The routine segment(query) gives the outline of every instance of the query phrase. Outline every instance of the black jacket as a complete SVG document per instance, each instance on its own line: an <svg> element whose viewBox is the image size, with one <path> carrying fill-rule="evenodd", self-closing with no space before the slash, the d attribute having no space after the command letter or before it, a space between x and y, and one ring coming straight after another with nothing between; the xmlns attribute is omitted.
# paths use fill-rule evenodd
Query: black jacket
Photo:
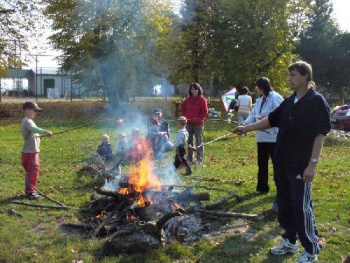
<svg viewBox="0 0 350 263"><path fill-rule="evenodd" d="M313 89L310 89L300 100L295 103L294 102L296 95L295 93L284 100L279 107L269 114L268 118L271 126L279 128L275 151L275 161L277 165L280 163L290 168L298 170L302 170L306 168L310 159L315 138L320 134L327 135L331 128L330 117L330 112L328 104L322 95Z"/></svg>

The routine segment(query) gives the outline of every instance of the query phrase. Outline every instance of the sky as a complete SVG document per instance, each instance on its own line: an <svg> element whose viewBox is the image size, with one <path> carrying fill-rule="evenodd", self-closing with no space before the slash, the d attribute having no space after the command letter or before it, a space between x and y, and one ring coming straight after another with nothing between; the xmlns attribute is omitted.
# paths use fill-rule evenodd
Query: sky
<svg viewBox="0 0 350 263"><path fill-rule="evenodd" d="M333 4L333 10L334 16L339 25L340 29L344 31L350 32L350 0L332 0ZM38 63L35 63L35 59L34 58L29 66L29 68L35 69L37 65L39 67L37 68L44 67L57 67L57 64L53 59L55 55L59 55L60 54L56 51L50 50L52 51L45 51L45 54L53 55L51 56L38 56Z"/></svg>
<svg viewBox="0 0 350 263"><path fill-rule="evenodd" d="M348 0L333 0L333 11L335 18L337 21L339 25L341 30L345 31L350 32L350 18L349 14L350 6L350 1Z"/></svg>

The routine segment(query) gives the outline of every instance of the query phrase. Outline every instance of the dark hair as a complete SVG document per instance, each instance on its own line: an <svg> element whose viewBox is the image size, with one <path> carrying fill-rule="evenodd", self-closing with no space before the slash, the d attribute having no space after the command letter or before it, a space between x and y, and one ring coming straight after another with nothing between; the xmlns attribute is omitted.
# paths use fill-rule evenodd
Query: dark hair
<svg viewBox="0 0 350 263"><path fill-rule="evenodd" d="M202 95L203 93L202 87L196 82L194 82L190 84L189 89L189 96L192 96L191 89L192 87L198 90L198 96Z"/></svg>
<svg viewBox="0 0 350 263"><path fill-rule="evenodd" d="M315 84L313 80L313 75L312 66L308 63L304 61L297 61L289 66L288 69L289 72L296 70L297 71L303 76L306 76L307 74L307 79L308 83L311 87L315 88Z"/></svg>
<svg viewBox="0 0 350 263"><path fill-rule="evenodd" d="M248 94L249 90L250 89L246 86L243 86L241 90L242 94L244 95Z"/></svg>
<svg viewBox="0 0 350 263"><path fill-rule="evenodd" d="M266 96L268 96L270 91L274 90L273 89L271 86L270 80L266 77L260 77L262 78L258 78L255 83L256 86L264 92L262 93Z"/></svg>

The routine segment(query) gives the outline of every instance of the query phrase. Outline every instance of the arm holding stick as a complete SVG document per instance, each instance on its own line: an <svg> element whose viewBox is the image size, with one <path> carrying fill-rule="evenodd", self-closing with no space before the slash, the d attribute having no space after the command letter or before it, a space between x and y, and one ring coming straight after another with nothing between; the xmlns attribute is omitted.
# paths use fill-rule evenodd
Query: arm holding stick
<svg viewBox="0 0 350 263"><path fill-rule="evenodd" d="M234 129L233 132L237 134L246 134L251 131L260 130L265 130L271 128L271 126L269 122L268 118L264 118L258 122L249 124L250 125L243 126L239 126Z"/></svg>

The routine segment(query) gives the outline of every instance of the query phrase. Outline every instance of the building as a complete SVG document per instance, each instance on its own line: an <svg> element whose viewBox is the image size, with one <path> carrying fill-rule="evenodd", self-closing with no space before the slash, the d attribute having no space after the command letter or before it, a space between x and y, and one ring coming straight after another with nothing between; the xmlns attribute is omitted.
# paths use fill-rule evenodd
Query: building
<svg viewBox="0 0 350 263"><path fill-rule="evenodd" d="M9 68L6 72L4 79L12 79L13 85L10 95L17 96L21 96L25 95L52 98L62 98L66 96L70 92L71 88L71 81L70 76L66 75L60 74L57 68L39 68L36 75L32 69ZM23 80L27 80L27 86L25 82L25 85Z"/></svg>
<svg viewBox="0 0 350 263"><path fill-rule="evenodd" d="M67 92L69 92L71 88L71 80L69 76L60 74L56 68L40 68L35 76L37 85L34 86L35 90L30 90L28 85L28 91L32 94L43 97L52 98L61 98L65 96Z"/></svg>

